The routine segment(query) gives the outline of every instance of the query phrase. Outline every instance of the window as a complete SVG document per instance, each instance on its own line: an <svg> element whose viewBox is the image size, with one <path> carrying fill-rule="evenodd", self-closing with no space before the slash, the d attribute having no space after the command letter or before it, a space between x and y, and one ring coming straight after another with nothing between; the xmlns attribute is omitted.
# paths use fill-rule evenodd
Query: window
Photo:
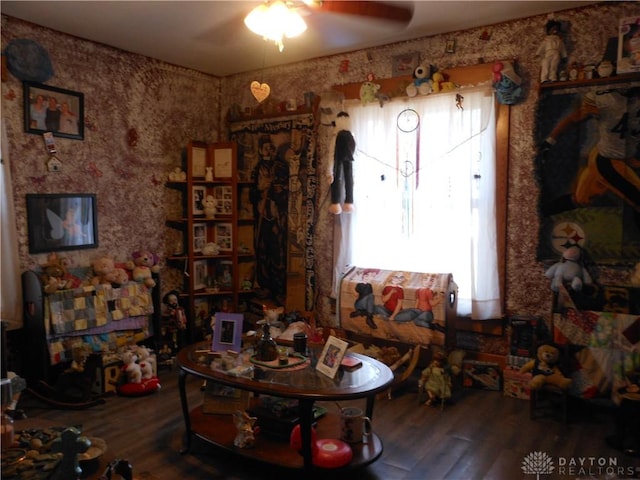
<svg viewBox="0 0 640 480"><path fill-rule="evenodd" d="M338 267L349 265L431 272L452 272L459 289L458 314L476 319L498 318L502 315L496 225L496 129L495 102L490 88L465 90L461 106L456 104L456 93L433 95L389 102L382 108L376 104L363 105L354 103L346 107L351 119L351 129L356 141L356 160L354 164L354 195L355 211L344 225L351 225ZM416 131L405 132L397 127L398 115L407 108L415 110L421 119Z"/></svg>

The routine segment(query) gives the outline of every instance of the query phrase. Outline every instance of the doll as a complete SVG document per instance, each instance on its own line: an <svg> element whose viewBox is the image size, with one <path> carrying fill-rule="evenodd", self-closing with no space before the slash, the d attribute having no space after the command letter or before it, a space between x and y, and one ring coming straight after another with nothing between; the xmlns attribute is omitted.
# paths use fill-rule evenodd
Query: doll
<svg viewBox="0 0 640 480"><path fill-rule="evenodd" d="M418 388L420 394L424 388L427 391L428 398L424 405L433 405L437 400L441 400L442 403L451 398L451 375L450 368L446 360L446 356L444 352L438 350L434 352L432 360L428 367L423 370L419 381Z"/></svg>
<svg viewBox="0 0 640 480"><path fill-rule="evenodd" d="M164 295L163 302L167 307L167 311L168 315L171 319L171 324L177 328L177 329L182 330L186 328L186 318L184 310L179 304L179 291L173 290Z"/></svg>
<svg viewBox="0 0 640 480"><path fill-rule="evenodd" d="M561 58L567 58L567 53L560 32L561 23L550 19L545 25L546 34L545 38L539 46L536 53L541 59L541 68L540 79L541 83L548 81L557 81L558 77L558 69Z"/></svg>
<svg viewBox="0 0 640 480"><path fill-rule="evenodd" d="M354 138L350 130L350 121L348 113L344 112L337 113L336 124L337 134L335 144L334 159L331 172L329 173L329 177L331 185L331 204L329 208L330 213L338 215L343 212L348 213L353 211L353 158L356 146ZM342 194L341 189L342 183L344 183L345 195L343 207L340 203Z"/></svg>

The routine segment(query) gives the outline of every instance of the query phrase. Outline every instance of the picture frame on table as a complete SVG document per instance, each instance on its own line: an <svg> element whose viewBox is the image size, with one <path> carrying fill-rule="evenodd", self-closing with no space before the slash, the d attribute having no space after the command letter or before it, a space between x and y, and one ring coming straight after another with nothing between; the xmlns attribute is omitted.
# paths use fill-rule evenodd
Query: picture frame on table
<svg viewBox="0 0 640 480"><path fill-rule="evenodd" d="M227 351L240 352L241 348L243 321L243 314L239 313L233 313L219 312L215 314L215 323L213 327L213 331L212 352L225 352Z"/></svg>
<svg viewBox="0 0 640 480"><path fill-rule="evenodd" d="M54 136L80 140L84 140L84 97L83 93L43 84L24 81L23 85L24 111L24 125L26 133L41 134L51 132Z"/></svg>
<svg viewBox="0 0 640 480"><path fill-rule="evenodd" d="M94 248L98 246L97 213L96 194L70 193L72 194L27 194L26 199L29 249L29 253L33 254L37 253Z"/></svg>
<svg viewBox="0 0 640 480"><path fill-rule="evenodd" d="M207 288L207 278L208 274L207 269L207 260L195 260L193 263L193 286L194 290L201 290Z"/></svg>
<svg viewBox="0 0 640 480"><path fill-rule="evenodd" d="M345 341L331 335L327 339L321 354L316 365L316 370L334 379L336 373L339 368L348 347L348 343Z"/></svg>

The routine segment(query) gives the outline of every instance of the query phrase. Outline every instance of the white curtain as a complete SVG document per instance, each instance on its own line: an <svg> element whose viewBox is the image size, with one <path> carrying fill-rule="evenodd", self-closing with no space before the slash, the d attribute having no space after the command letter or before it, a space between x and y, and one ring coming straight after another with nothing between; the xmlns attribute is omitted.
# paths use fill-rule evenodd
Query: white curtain
<svg viewBox="0 0 640 480"><path fill-rule="evenodd" d="M357 147L354 169L355 211L352 215L348 249L340 267L348 265L440 273L451 272L459 288L458 314L478 319L499 318L502 314L497 264L495 202L495 102L490 88L463 91L462 103L457 103L455 93L393 100L385 105L350 103L345 106L350 116ZM398 114L408 108L416 110L421 122L417 130L406 134L397 128Z"/></svg>
<svg viewBox="0 0 640 480"><path fill-rule="evenodd" d="M17 228L14 210L12 185L8 151L8 142L4 118L1 125L2 133L2 147L0 161L0 266L1 275L0 302L0 320L8 322L6 327L10 330L22 327L23 322L22 315L22 294L20 270L18 251Z"/></svg>

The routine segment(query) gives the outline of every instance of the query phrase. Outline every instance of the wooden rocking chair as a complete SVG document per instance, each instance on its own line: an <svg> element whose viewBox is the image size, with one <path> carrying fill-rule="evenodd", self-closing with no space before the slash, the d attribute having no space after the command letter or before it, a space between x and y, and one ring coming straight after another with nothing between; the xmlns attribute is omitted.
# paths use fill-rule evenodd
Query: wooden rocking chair
<svg viewBox="0 0 640 480"><path fill-rule="evenodd" d="M419 361L420 355L420 346L418 345L408 350L404 355L389 367L394 373L394 379L391 385L387 391L387 398L391 401L393 391L400 387L412 374Z"/></svg>

